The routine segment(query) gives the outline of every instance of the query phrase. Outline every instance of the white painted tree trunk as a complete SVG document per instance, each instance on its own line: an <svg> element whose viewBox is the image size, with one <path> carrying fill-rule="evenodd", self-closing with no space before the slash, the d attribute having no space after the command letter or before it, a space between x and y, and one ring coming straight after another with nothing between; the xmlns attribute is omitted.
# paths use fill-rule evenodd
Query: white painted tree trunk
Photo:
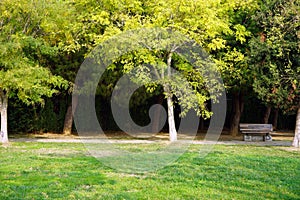
<svg viewBox="0 0 300 200"><path fill-rule="evenodd" d="M175 124L174 111L172 97L168 97L167 100L168 112L168 116L169 132L169 140L172 142L177 141L177 133Z"/></svg>
<svg viewBox="0 0 300 200"><path fill-rule="evenodd" d="M8 139L7 122L7 115L8 99L6 94L2 91L0 91L0 106L1 122L1 135L0 133L1 137L0 136L2 144L3 143L8 143Z"/></svg>
<svg viewBox="0 0 300 200"><path fill-rule="evenodd" d="M172 142L177 141L177 133L175 124L174 111L173 102L171 93L171 89L170 86L166 86L165 88L165 92L166 92L168 96L167 97L168 116L169 132L169 140ZM168 78L171 78L172 73L171 72L172 53L173 52L170 52L168 56L167 63L167 74Z"/></svg>
<svg viewBox="0 0 300 200"><path fill-rule="evenodd" d="M295 147L299 147L300 133L300 105L297 112L296 123L295 130L295 134L293 142L292 146L293 145Z"/></svg>

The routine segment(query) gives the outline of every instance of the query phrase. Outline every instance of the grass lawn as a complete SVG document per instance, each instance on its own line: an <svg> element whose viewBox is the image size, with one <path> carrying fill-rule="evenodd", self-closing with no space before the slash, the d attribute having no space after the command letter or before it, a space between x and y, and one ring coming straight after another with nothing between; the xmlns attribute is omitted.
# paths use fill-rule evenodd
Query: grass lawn
<svg viewBox="0 0 300 200"><path fill-rule="evenodd" d="M83 144L51 143L39 143L31 142L27 143L17 142L6 148L0 146L0 199L122 199L300 199L300 151L288 151L287 147L228 146L216 145L213 151L204 158L200 158L197 152L201 147L200 145L192 145L189 150L174 163L154 172L141 174L132 174L120 173L104 165L94 158L86 153ZM131 146L123 143L124 148ZM144 144L135 144L142 148Z"/></svg>

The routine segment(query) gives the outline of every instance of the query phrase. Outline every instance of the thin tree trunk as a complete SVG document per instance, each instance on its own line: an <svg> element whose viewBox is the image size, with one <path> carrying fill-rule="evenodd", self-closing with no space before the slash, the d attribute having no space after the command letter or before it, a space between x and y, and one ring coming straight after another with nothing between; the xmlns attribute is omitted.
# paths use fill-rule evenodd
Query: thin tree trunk
<svg viewBox="0 0 300 200"><path fill-rule="evenodd" d="M1 137L0 136L2 144L3 143L8 143L8 139L7 122L7 114L8 102L8 98L6 94L1 90L0 93L0 104L1 122L1 131L0 133Z"/></svg>
<svg viewBox="0 0 300 200"><path fill-rule="evenodd" d="M295 134L293 142L292 146L293 145L295 147L299 147L300 133L300 105L297 112L296 122L295 129Z"/></svg>
<svg viewBox="0 0 300 200"><path fill-rule="evenodd" d="M63 134L66 135L70 135L72 132L73 117L72 112L72 105L69 105L66 113L64 123Z"/></svg>
<svg viewBox="0 0 300 200"><path fill-rule="evenodd" d="M243 96L239 93L235 93L234 96L234 112L231 124L230 132L232 136L237 136L238 134L238 129L242 112L243 112L244 106Z"/></svg>
<svg viewBox="0 0 300 200"><path fill-rule="evenodd" d="M78 99L75 95L75 98L73 98L72 104L68 106L68 107L65 117L63 132L64 135L71 135L72 131L73 119L73 113L75 112L77 105Z"/></svg>
<svg viewBox="0 0 300 200"><path fill-rule="evenodd" d="M154 133L158 133L159 130L160 120L162 108L161 106L157 107L156 107L155 111L154 116L152 127L152 132ZM162 105L164 97L163 99L163 95L159 95L157 99L157 103L156 101L157 104Z"/></svg>
<svg viewBox="0 0 300 200"><path fill-rule="evenodd" d="M168 115L169 133L169 140L172 142L177 140L177 133L175 123L174 113L173 102L172 98L171 89L169 85L168 85L164 87L164 89L167 95L167 99ZM172 52L170 52L168 56L167 63L167 74L168 78L171 78L171 68L172 56Z"/></svg>
<svg viewBox="0 0 300 200"><path fill-rule="evenodd" d="M279 113L279 109L275 109L274 112L273 121L272 126L273 124L273 130L277 130L278 119Z"/></svg>
<svg viewBox="0 0 300 200"><path fill-rule="evenodd" d="M167 100L168 112L168 116L169 132L169 140L172 142L177 140L177 133L175 125L174 112L172 97L168 97Z"/></svg>
<svg viewBox="0 0 300 200"><path fill-rule="evenodd" d="M263 124L268 124L271 111L271 106L267 106L264 114L263 121L262 120Z"/></svg>

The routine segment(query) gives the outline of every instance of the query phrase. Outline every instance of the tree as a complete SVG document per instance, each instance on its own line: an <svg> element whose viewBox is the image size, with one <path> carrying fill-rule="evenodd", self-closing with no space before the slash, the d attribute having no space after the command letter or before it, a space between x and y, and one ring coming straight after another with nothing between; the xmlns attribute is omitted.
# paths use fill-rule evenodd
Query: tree
<svg viewBox="0 0 300 200"><path fill-rule="evenodd" d="M75 1L69 0L63 2L65 3L60 2L61 6L58 10L62 10L64 7L64 11L57 16L63 17L62 18L64 25L60 31L63 39L60 43L60 56L54 60L56 66L51 68L53 72L60 75L65 79L73 83L74 83L77 71L87 55L96 45L95 40L103 35L104 30L109 22L109 16L106 10L109 9L109 1L85 0L79 0ZM73 119L73 115L76 110L77 103L71 101L70 94L66 94L68 105L66 112L64 121L63 134L69 135L72 131Z"/></svg>
<svg viewBox="0 0 300 200"><path fill-rule="evenodd" d="M250 60L254 74L254 80L253 87L259 98L266 104L281 109L285 112L291 112L299 110L297 115L299 115L300 103L300 78L299 74L300 70L300 34L299 3L294 0L282 0L278 1L272 0L267 0L265 1L261 1L260 8L254 17L259 28L259 34L250 41ZM293 145L298 146L299 142L300 128L299 130L300 123L299 116L297 116L294 141Z"/></svg>
<svg viewBox="0 0 300 200"><path fill-rule="evenodd" d="M78 15L84 17L89 16L89 20L83 20L82 22L86 28L84 33L89 48L101 43L118 34L134 29L160 27L178 32L190 38L199 44L207 51L215 50L224 48L224 40L221 36L230 32L229 21L226 11L235 5L230 1L222 2L215 2L214 0L204 1L171 1L167 2L163 1L141 1L129 0L125 2L119 1L108 1L100 2L100 5L94 7L86 13L81 13ZM154 52L149 49L147 51L135 52L133 53L140 55L141 52L144 56L141 63L149 63L152 58L155 62L159 58L161 63L165 63L166 68L174 67L176 62L183 62L175 58L179 55L174 54L170 47L170 51L160 52ZM169 123L171 135L176 135L176 132L173 114L174 96L176 94L172 93L165 96L169 106ZM207 95L202 93L203 100L199 107L207 112L201 114L205 117L211 116L205 107L206 102L209 99ZM93 5L93 1L83 1L76 6L89 5ZM131 64L130 56L125 58L127 67ZM197 76L190 74L189 79L194 81L196 83ZM164 85L165 94L170 93L170 89ZM183 66L182 70L188 76L188 71ZM204 82L199 81L199 88L203 89L200 85Z"/></svg>
<svg viewBox="0 0 300 200"><path fill-rule="evenodd" d="M163 29L156 28L150 29L140 29L133 31L125 32L121 39L117 37L109 40L98 46L87 59L79 72L75 84L79 87L75 92L80 95L80 99L91 105L86 99L94 95L98 81L98 75L103 73L106 67L115 62L123 62L123 72L128 75L135 85L129 84L130 89L121 86L128 86L128 79L115 86L120 92L112 102L116 106L112 106L113 113L116 113L115 118L116 122L121 126L128 120L132 126L128 128L136 127L131 122L130 116L126 114L129 99L136 86L145 86L148 92L151 93L161 89L167 100L168 108L168 118L171 141L177 141L177 132L175 127L174 112L174 100L173 96L176 96L178 101L182 108L181 113L183 117L189 109L194 109L199 116L200 114L207 118L212 114L205 108L205 102L209 99L207 91L210 91L210 98L215 101L221 88L217 79L211 72L215 70L210 64L207 55L200 49L201 53L196 52L200 50L194 46L194 42L190 43L188 39L180 34ZM86 110L94 110L91 108L79 111L77 119L79 119L77 124L86 125L80 120L85 118L90 114L80 117L81 112L86 112ZM181 76L174 72L174 69L183 72ZM123 105L125 108L125 116L120 111ZM175 50L182 49L182 54L183 58L179 57L180 53ZM191 55L184 55L190 52L191 50ZM199 67L194 69L193 65ZM87 126L92 128L96 126ZM83 126L83 130L87 131ZM113 65L110 68L117 66ZM206 88L204 83L206 81Z"/></svg>
<svg viewBox="0 0 300 200"><path fill-rule="evenodd" d="M54 25L50 19L52 19L55 9L58 5L55 0L47 3L38 1L33 1L29 2L25 0L13 1L3 0L0 4L0 53L0 101L1 123L1 140L4 144L8 142L7 124L7 115L8 99L11 97L16 97L27 104L39 103L43 104L43 97L49 97L58 92L60 88L66 89L69 85L62 77L52 75L49 69L41 67L47 63L46 59L56 55L58 48L55 43L59 41L57 36L58 32L52 32L59 29L55 23ZM50 13L43 12L46 10Z"/></svg>
<svg viewBox="0 0 300 200"><path fill-rule="evenodd" d="M225 13L232 5L226 2L224 3L217 3L214 1L196 1L192 2L188 1L173 1L169 2L161 1L148 1L142 3L139 9L135 8L137 11L133 12L129 12L128 19L119 20L124 22L122 28L126 30L138 27L153 27L157 26L169 29L173 31L177 31L186 36L192 39L203 47L206 51L210 52L213 49L222 49L224 41L221 36L223 34L228 34L230 28L227 15ZM211 114L206 107L206 104L209 99L207 90L204 86L204 80L201 80L198 74L192 71L191 67L187 67L187 64L178 59L178 55L170 49L170 51L147 54L146 58L142 61L146 63L153 59L158 63L157 59L166 64L166 69L170 69L172 67L184 74L189 81L194 84L195 90L199 96L197 109L203 110L198 114L205 118L209 118ZM177 96L176 90L182 90L184 83L181 88L177 88L173 85L163 84L163 89L168 106L168 119L170 138L172 140L176 140L177 134L175 127L174 114L173 110L174 102L174 97ZM184 100L193 102L194 100L187 98L181 98L178 103L182 105L190 103L184 102ZM172 75L166 70L167 77L168 76ZM159 76L164 78L164 73ZM136 12L136 15L131 14Z"/></svg>
<svg viewBox="0 0 300 200"><path fill-rule="evenodd" d="M215 49L212 52L215 61L220 68L226 89L232 96L232 104L230 124L230 131L231 135L236 136L238 133L238 128L244 107L244 95L251 93L252 81L252 73L249 65L247 52L249 48L248 42L255 31L255 21L251 18L257 9L257 0L248 0L246 1L227 1L233 5L229 7L227 11L228 15L229 27L228 34L223 34L222 38L224 42L222 44L225 48Z"/></svg>
<svg viewBox="0 0 300 200"><path fill-rule="evenodd" d="M155 29L150 29L151 34L146 29L137 40L142 41L146 38L151 41L152 45L145 43L146 48L133 53L133 56L127 57L124 67L131 75L133 81L140 85L145 85L148 92L152 93L158 90L164 95L167 101L168 112L169 137L171 141L177 141L177 133L175 123L174 111L175 103L178 103L181 107L181 117L185 116L189 109L194 109L198 115L208 119L212 114L206 107L206 102L210 99L215 100L219 96L218 92L211 92L211 91L220 89L218 85L214 85L216 88L210 90L210 98L209 95L208 90L209 85L213 87L209 82L216 81L214 76L209 79L204 74L215 70L210 64L208 57L205 53L201 55L197 49L189 49L190 53L199 56L197 57L192 57L193 62L187 59L186 55L178 53L176 49L184 48L188 43L190 48L195 44L189 43L188 39L175 32L170 32L168 36L168 31L163 29L156 32ZM155 77L153 83L149 84L151 75L151 71ZM174 69L181 73L182 77L174 71ZM159 48L153 50L153 46ZM151 37L152 34L157 36ZM159 44L165 44L165 46Z"/></svg>

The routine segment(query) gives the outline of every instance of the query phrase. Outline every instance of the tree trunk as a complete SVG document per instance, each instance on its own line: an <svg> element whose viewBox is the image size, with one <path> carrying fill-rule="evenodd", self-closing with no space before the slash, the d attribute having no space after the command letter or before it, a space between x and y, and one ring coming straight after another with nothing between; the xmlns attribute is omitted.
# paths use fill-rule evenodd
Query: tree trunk
<svg viewBox="0 0 300 200"><path fill-rule="evenodd" d="M295 130L295 134L293 142L292 146L293 145L295 147L299 147L300 133L300 105L298 108L296 120Z"/></svg>
<svg viewBox="0 0 300 200"><path fill-rule="evenodd" d="M273 121L272 126L273 124L273 130L277 130L278 119L279 113L279 109L275 109L274 112Z"/></svg>
<svg viewBox="0 0 300 200"><path fill-rule="evenodd" d="M232 118L230 132L232 136L237 136L238 134L238 129L240 121L241 115L243 111L244 106L243 97L240 93L235 93L234 96L234 107L233 111L234 113Z"/></svg>
<svg viewBox="0 0 300 200"><path fill-rule="evenodd" d="M268 124L269 119L271 111L271 106L267 106L267 107L265 111L262 123L264 124Z"/></svg>
<svg viewBox="0 0 300 200"><path fill-rule="evenodd" d="M175 125L174 111L172 97L168 97L167 100L168 112L168 116L169 132L169 140L172 142L177 140L177 133Z"/></svg>
<svg viewBox="0 0 300 200"><path fill-rule="evenodd" d="M1 142L4 143L8 143L8 139L7 122L7 114L8 102L8 98L6 94L1 90L0 93L0 104L1 122L1 130L0 134Z"/></svg>
<svg viewBox="0 0 300 200"><path fill-rule="evenodd" d="M72 104L68 106L68 108L65 116L63 132L64 135L71 135L72 131L73 119L73 114L75 111L77 106L78 98L76 97L74 98L73 99Z"/></svg>
<svg viewBox="0 0 300 200"><path fill-rule="evenodd" d="M169 140L172 142L177 141L177 133L175 123L174 111L173 104L171 89L169 85L166 85L164 88L165 91L167 95L167 99L168 115L169 133ZM171 77L171 67L172 57L172 53L171 51L168 55L167 62L167 75L170 80Z"/></svg>
<svg viewBox="0 0 300 200"><path fill-rule="evenodd" d="M152 131L153 133L157 133L161 130L157 130L159 129L160 121L161 114L162 108L161 106L160 106L156 108L154 112L155 112L154 115L154 117L152 127ZM157 102L156 103L160 105L164 104L163 103L163 99L164 101L163 95L159 95L157 99Z"/></svg>
<svg viewBox="0 0 300 200"><path fill-rule="evenodd" d="M202 117L200 117L200 130L203 131L204 129L204 118Z"/></svg>
<svg viewBox="0 0 300 200"><path fill-rule="evenodd" d="M69 105L66 113L64 123L63 134L66 135L70 135L72 132L73 117L72 110L72 105Z"/></svg>

